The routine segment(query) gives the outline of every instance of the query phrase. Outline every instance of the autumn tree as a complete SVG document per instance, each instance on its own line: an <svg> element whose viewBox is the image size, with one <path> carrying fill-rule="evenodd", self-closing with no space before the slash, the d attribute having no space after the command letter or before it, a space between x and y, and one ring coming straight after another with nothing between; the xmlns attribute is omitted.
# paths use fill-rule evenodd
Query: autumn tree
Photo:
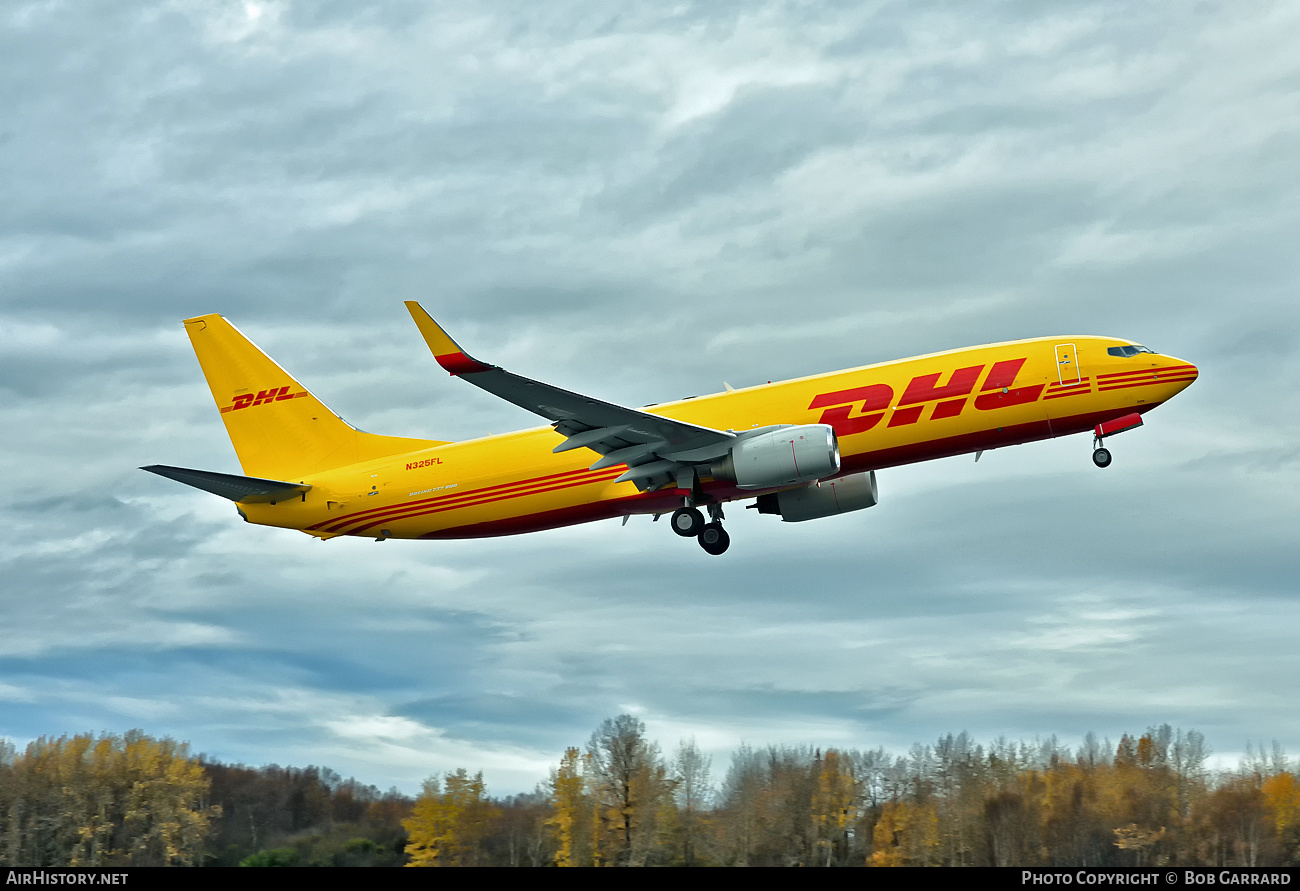
<svg viewBox="0 0 1300 891"><path fill-rule="evenodd" d="M873 831L874 850L867 864L874 866L935 866L940 864L939 853L940 848L938 812L932 803L913 803L905 800L887 802L882 808L881 815Z"/></svg>
<svg viewBox="0 0 1300 891"><path fill-rule="evenodd" d="M365 862L399 865L405 862L406 832L400 822L410 815L414 800L393 789L384 794L377 787L341 777L335 771L320 767L245 766L204 759L201 764L211 783L210 800L223 811L210 836L207 865L234 866L265 852L293 850L292 860L302 866Z"/></svg>
<svg viewBox="0 0 1300 891"><path fill-rule="evenodd" d="M1001 867L1032 864L1035 853L1039 820L1032 793L1007 789L991 795L984 801L984 815L989 843L989 857L992 865ZM1026 785L1032 785L1036 777L1031 774L1023 778Z"/></svg>
<svg viewBox="0 0 1300 891"><path fill-rule="evenodd" d="M9 865L48 866L148 866L195 865L199 860L211 821L220 811L206 804L209 782L197 760L190 758L187 745L168 738L155 739L135 730L123 735L81 736L37 739L21 754L7 753L6 780L0 784L0 858Z"/></svg>
<svg viewBox="0 0 1300 891"><path fill-rule="evenodd" d="M686 866L696 866L698 849L704 836L705 822L703 811L707 808L712 792L710 784L711 757L702 753L693 738L680 744L673 765L673 779L675 786L679 833L681 839L682 863Z"/></svg>
<svg viewBox="0 0 1300 891"><path fill-rule="evenodd" d="M436 776L425 781L422 794L417 800L411 817L402 822L410 835L406 850L411 859L407 866L480 866L483 842L489 830L489 823L500 814L485 798L481 771L471 777L464 768L444 775L441 784Z"/></svg>
<svg viewBox="0 0 1300 891"><path fill-rule="evenodd" d="M558 839L555 861L556 866L565 867L593 865L594 853L592 844L595 831L594 799L589 795L587 774L590 757L582 755L576 747L566 749L559 768L552 771L550 782L550 801L552 813L549 824L555 828Z"/></svg>
<svg viewBox="0 0 1300 891"><path fill-rule="evenodd" d="M751 866L761 838L765 831L765 801L767 797L767 785L762 753L743 744L734 753L721 790L721 812L719 820L719 841L726 865L739 866Z"/></svg>
<svg viewBox="0 0 1300 891"><path fill-rule="evenodd" d="M940 816L940 838L942 863L951 866L970 866L988 862L985 850L992 837L986 832L987 799L1005 779L1000 777L981 746L976 745L966 732L955 735L949 734L940 738L933 747L933 780L931 784ZM1004 758L1019 757L1004 751Z"/></svg>
<svg viewBox="0 0 1300 891"><path fill-rule="evenodd" d="M553 814L549 791L543 786L539 786L533 792L520 794L493 803L501 815L494 822L495 830L488 839L486 846L490 864L496 866L523 866L540 867L555 864L557 860L557 846L551 818Z"/></svg>
<svg viewBox="0 0 1300 891"><path fill-rule="evenodd" d="M588 746L599 825L599 858L612 865L643 866L658 852L659 832L664 822L662 808L671 801L673 784L661 759L658 746L646 739L643 722L631 715L624 714L612 719L606 719L592 737Z"/></svg>
<svg viewBox="0 0 1300 891"><path fill-rule="evenodd" d="M1288 771L1282 771L1264 780L1261 788L1267 810L1274 822L1281 856L1278 862L1288 865L1300 865L1300 785L1295 774Z"/></svg>
<svg viewBox="0 0 1300 891"><path fill-rule="evenodd" d="M856 821L858 792L853 772L852 760L843 756L836 749L828 749L824 756L816 759L813 766L815 785L810 813L813 835L815 861L818 865L827 866L847 862L851 828Z"/></svg>

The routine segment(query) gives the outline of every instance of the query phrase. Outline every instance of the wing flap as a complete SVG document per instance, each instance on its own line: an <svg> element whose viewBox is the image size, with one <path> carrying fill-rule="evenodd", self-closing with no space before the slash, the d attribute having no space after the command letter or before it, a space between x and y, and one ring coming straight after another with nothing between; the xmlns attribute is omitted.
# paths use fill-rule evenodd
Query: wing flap
<svg viewBox="0 0 1300 891"><path fill-rule="evenodd" d="M627 424L615 427L601 427L583 430L567 436L565 441L553 449L553 453L560 453L574 449L599 444L604 440L613 440L628 429ZM603 454L608 453L596 448Z"/></svg>

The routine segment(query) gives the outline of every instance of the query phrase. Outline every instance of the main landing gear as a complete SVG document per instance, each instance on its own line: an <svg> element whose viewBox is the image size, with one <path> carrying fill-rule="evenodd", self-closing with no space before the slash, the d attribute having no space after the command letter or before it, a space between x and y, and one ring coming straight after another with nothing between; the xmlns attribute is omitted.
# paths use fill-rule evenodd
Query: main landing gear
<svg viewBox="0 0 1300 891"><path fill-rule="evenodd" d="M703 550L710 555L720 555L728 549L731 539L722 526L723 512L720 504L712 503L707 506L710 522L706 523L702 514L697 508L688 505L673 512L670 522L674 532L683 537L695 537Z"/></svg>
<svg viewBox="0 0 1300 891"><path fill-rule="evenodd" d="M730 542L729 535L723 528L720 522L711 522L703 527L698 537L699 544L709 555L720 555L728 549Z"/></svg>
<svg viewBox="0 0 1300 891"><path fill-rule="evenodd" d="M705 521L700 511L692 507L684 507L677 510L672 514L670 523L674 532L683 537L697 537L705 525Z"/></svg>

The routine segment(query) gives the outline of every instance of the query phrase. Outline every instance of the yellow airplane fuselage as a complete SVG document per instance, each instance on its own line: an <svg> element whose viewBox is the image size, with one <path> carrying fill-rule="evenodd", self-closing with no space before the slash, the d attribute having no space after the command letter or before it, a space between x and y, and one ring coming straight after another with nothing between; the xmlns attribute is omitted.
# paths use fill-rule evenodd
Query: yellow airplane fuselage
<svg viewBox="0 0 1300 891"><path fill-rule="evenodd" d="M1195 380L1198 370L1186 361L1150 352L1118 357L1107 351L1130 341L1089 336L1033 339L950 351L651 406L643 412L737 434L768 425L831 425L837 434L844 475L1078 433L1130 413L1143 413L1169 399ZM298 497L276 503L243 503L239 511L252 523L302 530L321 539L347 534L375 538L435 539L477 537L519 533L630 514L669 512L682 505L681 495L671 487L642 492L633 482L614 482L628 468L620 465L589 471L598 455L582 448L552 453L565 437L546 426L370 459L301 477L312 488ZM763 494L705 475L699 482L707 497L724 502ZM262 406L248 403L236 406L250 423Z"/></svg>

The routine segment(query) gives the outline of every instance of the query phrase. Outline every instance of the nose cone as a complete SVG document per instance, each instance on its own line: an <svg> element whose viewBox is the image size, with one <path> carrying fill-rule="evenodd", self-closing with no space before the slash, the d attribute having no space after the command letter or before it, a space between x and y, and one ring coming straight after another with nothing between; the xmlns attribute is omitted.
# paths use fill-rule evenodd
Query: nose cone
<svg viewBox="0 0 1300 891"><path fill-rule="evenodd" d="M1199 377L1199 369L1193 364L1172 356L1162 356L1166 363L1158 371L1159 377L1162 382L1177 383L1181 384L1180 390L1184 389Z"/></svg>

